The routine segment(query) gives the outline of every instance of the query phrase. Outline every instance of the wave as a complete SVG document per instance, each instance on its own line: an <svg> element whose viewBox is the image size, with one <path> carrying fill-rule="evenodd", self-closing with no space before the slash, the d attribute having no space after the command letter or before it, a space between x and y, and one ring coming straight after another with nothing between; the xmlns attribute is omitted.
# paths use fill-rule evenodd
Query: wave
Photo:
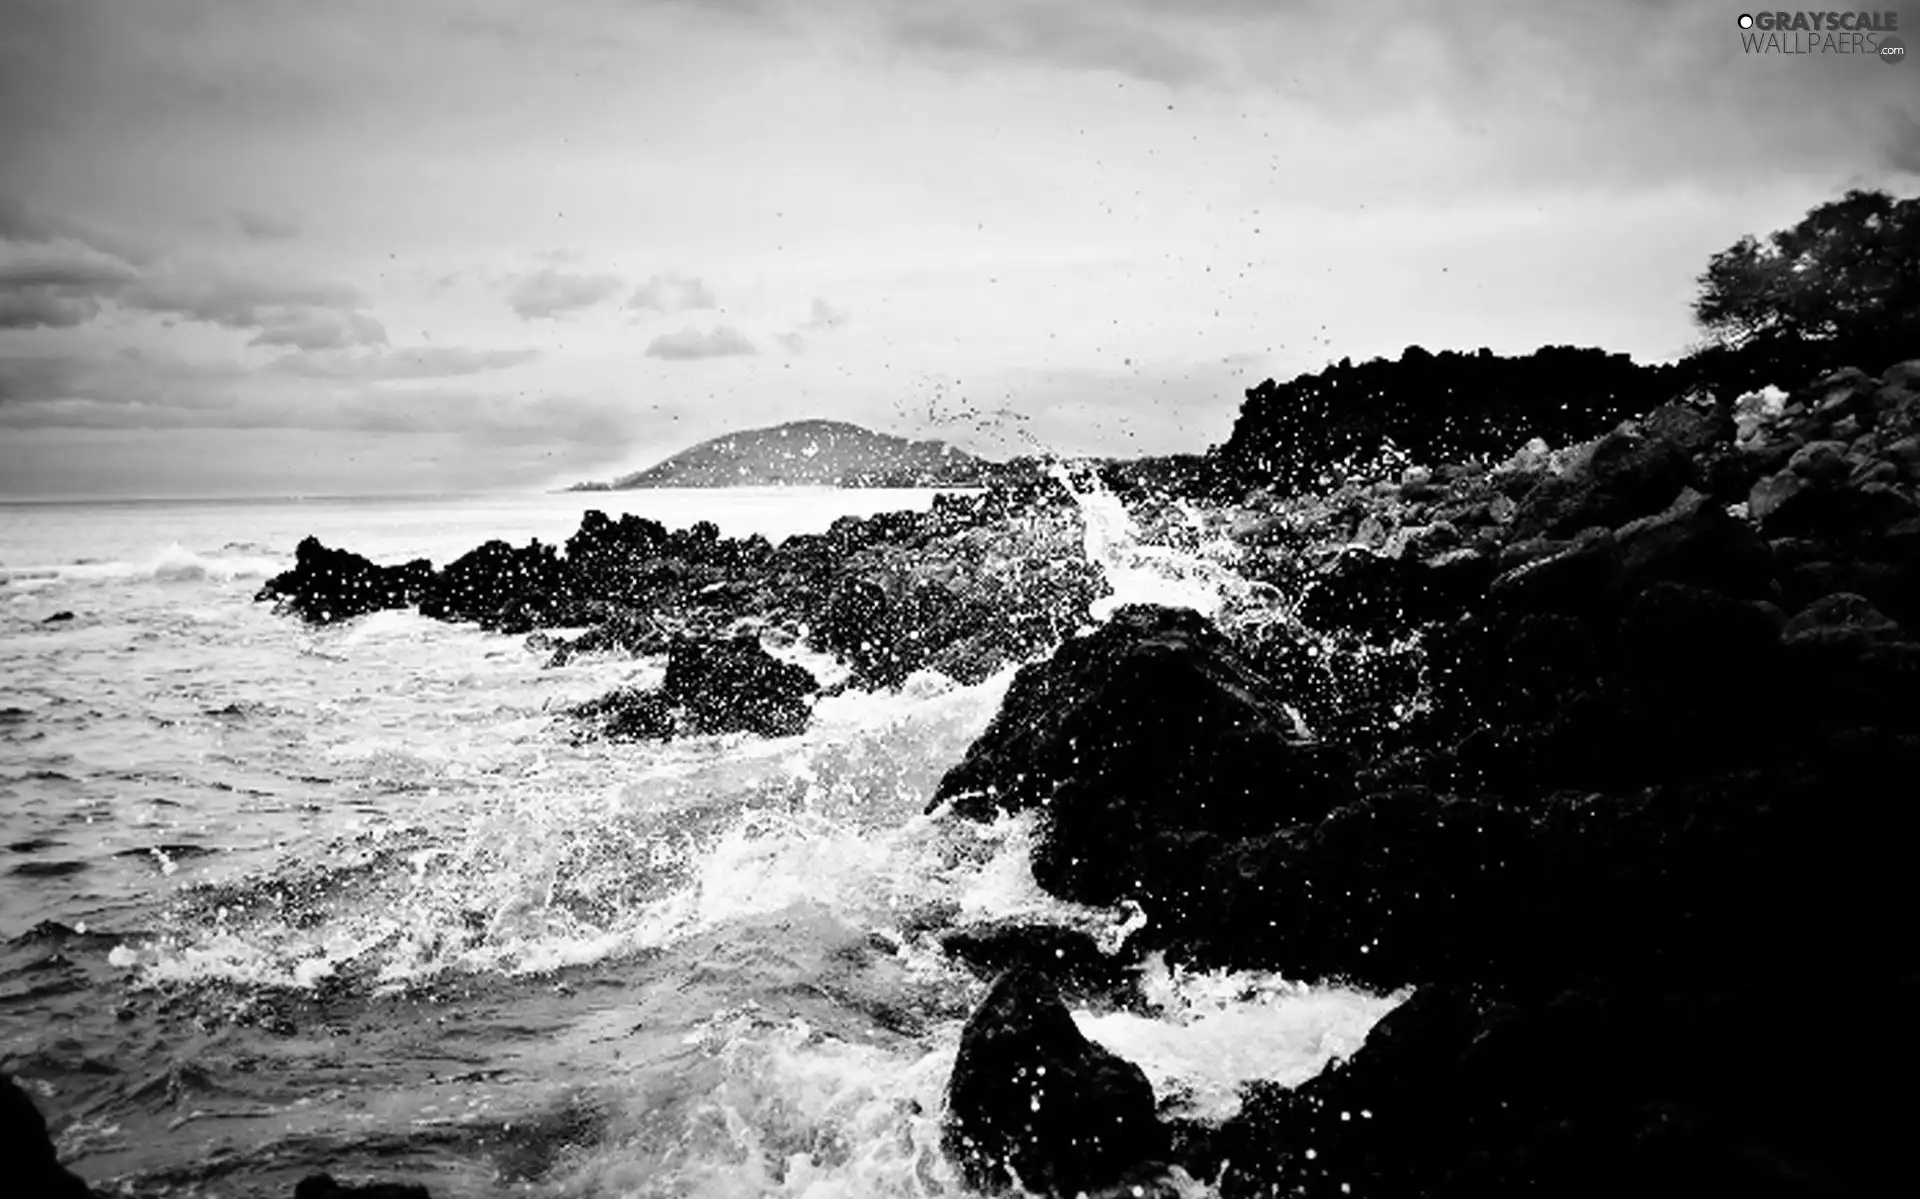
<svg viewBox="0 0 1920 1199"><path fill-rule="evenodd" d="M265 547L247 546L247 552L234 553L226 552L200 553L173 542L141 560L78 559L69 563L0 567L0 583L67 582L100 583L126 581L148 581L168 584L205 581L224 582L240 579L263 578L282 572L289 564L286 558L254 552Z"/></svg>

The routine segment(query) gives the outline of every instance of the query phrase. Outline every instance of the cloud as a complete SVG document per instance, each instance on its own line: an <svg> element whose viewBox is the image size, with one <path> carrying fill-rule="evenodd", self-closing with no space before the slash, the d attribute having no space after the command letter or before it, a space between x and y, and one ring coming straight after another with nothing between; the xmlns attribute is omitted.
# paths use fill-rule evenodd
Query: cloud
<svg viewBox="0 0 1920 1199"><path fill-rule="evenodd" d="M65 237L37 243L10 240L0 241L0 329L71 328L94 318L101 311L101 300L118 293L138 278L138 273L131 265L80 242ZM0 231L25 232L15 222Z"/></svg>
<svg viewBox="0 0 1920 1199"><path fill-rule="evenodd" d="M251 210L235 210L231 215L236 228L247 237L260 241L283 241L298 238L301 232L299 224L290 218L283 218Z"/></svg>
<svg viewBox="0 0 1920 1199"><path fill-rule="evenodd" d="M671 313L689 310L711 310L718 307L717 299L711 289L700 279L673 273L653 275L637 289L627 303L628 309L648 309L663 313Z"/></svg>
<svg viewBox="0 0 1920 1199"><path fill-rule="evenodd" d="M269 319L249 344L254 346L289 347L305 351L334 350L354 346L387 344L387 332L382 324L360 312L300 309Z"/></svg>
<svg viewBox="0 0 1920 1199"><path fill-rule="evenodd" d="M692 327L685 328L679 332L657 336L651 340L645 351L647 356L666 360L681 361L754 354L756 350L749 339L738 330L729 326L719 326L704 333Z"/></svg>
<svg viewBox="0 0 1920 1199"><path fill-rule="evenodd" d="M800 326L803 330L819 332L844 328L850 319L850 312L844 308L836 308L823 299L816 297L813 301L809 318Z"/></svg>
<svg viewBox="0 0 1920 1199"><path fill-rule="evenodd" d="M1001 62L1033 62L1072 69L1110 70L1151 82L1184 85L1218 75L1220 65L1180 27L1152 20L1122 4L1087 5L1066 0L1023 0L1013 3L975 3L944 3L893 14L884 24L885 36L898 47L929 55L948 65L971 66Z"/></svg>
<svg viewBox="0 0 1920 1199"><path fill-rule="evenodd" d="M136 427L204 422L211 413L230 408L236 397L232 387L248 375L247 367L234 361L190 360L128 347L104 356L72 353L25 355L0 359L0 420L11 426Z"/></svg>
<svg viewBox="0 0 1920 1199"><path fill-rule="evenodd" d="M609 274L586 274L570 273L548 268L518 278L509 293L508 302L513 311L525 320L552 319L562 313L592 306L611 296L621 286L619 278Z"/></svg>
<svg viewBox="0 0 1920 1199"><path fill-rule="evenodd" d="M131 349L99 357L74 353L26 355L0 359L0 429L151 430L203 429L428 434L453 438L466 445L558 446L590 442L598 452L616 457L641 417L623 398L608 394L539 393L394 382L496 369L531 357L530 351L478 351L450 349L402 351L362 357L348 367L326 371L260 371L233 360L189 359Z"/></svg>
<svg viewBox="0 0 1920 1199"><path fill-rule="evenodd" d="M299 353L283 356L272 365L276 371L309 377L348 380L388 380L438 378L468 375L503 369L538 358L539 350L479 350L456 347L409 347L358 353Z"/></svg>
<svg viewBox="0 0 1920 1199"><path fill-rule="evenodd" d="M314 350L386 344L387 332L379 322L359 310L364 301L356 289L335 283L288 278L278 279L232 274L198 265L151 273L116 297L122 305L152 313L197 321L237 331L258 330L250 345Z"/></svg>
<svg viewBox="0 0 1920 1199"><path fill-rule="evenodd" d="M807 345L806 339L800 334L796 332L790 332L776 335L776 340L791 353L796 355L804 352Z"/></svg>

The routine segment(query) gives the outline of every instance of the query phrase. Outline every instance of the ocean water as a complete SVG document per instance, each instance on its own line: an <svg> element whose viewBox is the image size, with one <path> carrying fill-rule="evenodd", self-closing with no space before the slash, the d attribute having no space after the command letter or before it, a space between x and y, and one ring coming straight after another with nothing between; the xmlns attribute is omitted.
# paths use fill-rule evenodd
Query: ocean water
<svg viewBox="0 0 1920 1199"><path fill-rule="evenodd" d="M305 1172L424 1182L436 1196L886 1196L963 1194L937 1148L944 1089L963 1021L985 986L936 951L931 930L1033 915L1084 926L1116 945L1136 926L1128 913L1065 906L1038 891L1026 866L1030 822L970 825L921 814L936 782L991 718L1013 672L968 688L926 673L890 695L849 692L822 702L809 732L789 739L709 738L662 745L570 745L556 710L619 685L657 679L662 661L588 656L551 671L518 640L392 611L315 631L251 600L307 533L382 561L449 559L489 538L562 542L589 507L778 538L823 529L838 515L927 506L930 492L745 490L363 499L0 505L0 1063L34 1092L68 1164L107 1194L284 1196ZM1230 1113L1242 1079L1303 1080L1357 1045L1397 999L1255 975L1193 977L1152 965L1149 1013L1076 1012L1087 1034L1141 1063L1160 1093L1207 1117ZM1122 598L1154 598L1211 610L1242 601L1216 559L1135 543L1123 507L1088 495L1086 548ZM837 664L785 649L831 680Z"/></svg>

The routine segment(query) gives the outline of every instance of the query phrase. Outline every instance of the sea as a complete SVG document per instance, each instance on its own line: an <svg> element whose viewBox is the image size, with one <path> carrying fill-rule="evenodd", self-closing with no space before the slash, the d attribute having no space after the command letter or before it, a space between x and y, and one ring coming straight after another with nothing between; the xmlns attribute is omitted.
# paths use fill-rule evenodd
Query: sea
<svg viewBox="0 0 1920 1199"><path fill-rule="evenodd" d="M0 1059L47 1115L62 1159L105 1195L286 1196L303 1175L423 1183L437 1196L964 1196L938 1145L945 1090L964 1022L986 985L938 950L941 929L1027 920L1074 924L1116 949L1141 925L1138 912L1063 905L1037 889L1029 870L1030 816L983 826L923 813L941 776L988 725L1014 672L968 687L927 672L882 695L850 690L820 701L807 733L777 740L735 736L646 744L575 743L560 710L618 686L658 681L663 660L585 655L553 670L520 639L394 610L315 630L252 598L307 534L382 562L450 559L492 538L563 543L589 508L778 539L823 530L838 516L929 506L932 491L736 489L599 493L0 504ZM1355 1048L1398 997L1261 974L1192 975L1149 958L1135 1009L1075 1011L1084 1033L1142 1066L1168 1110L1216 1120L1235 1111L1244 1080L1303 1081ZM1087 549L1121 598L1217 605L1219 566L1139 544L1122 505L1086 496ZM846 676L833 660L784 646L828 683ZM1215 1180L1175 1177L1186 1194L1212 1194Z"/></svg>

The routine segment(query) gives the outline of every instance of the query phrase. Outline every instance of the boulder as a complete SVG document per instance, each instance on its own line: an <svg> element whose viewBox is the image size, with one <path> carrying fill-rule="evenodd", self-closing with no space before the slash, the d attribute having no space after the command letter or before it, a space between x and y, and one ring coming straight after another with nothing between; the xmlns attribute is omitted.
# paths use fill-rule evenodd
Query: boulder
<svg viewBox="0 0 1920 1199"><path fill-rule="evenodd" d="M672 641L664 684L656 690L621 689L573 708L571 714L600 736L618 740L651 739L744 732L770 737L795 735L805 730L811 715L811 698L819 689L817 680L805 668L773 658L750 633L730 639L710 640L682 637Z"/></svg>
<svg viewBox="0 0 1920 1199"><path fill-rule="evenodd" d="M298 543L294 568L270 578L256 595L256 601L276 601L276 612L296 615L311 624L322 625L348 620L375 611L418 604L434 582L432 563L422 559L399 566L380 566L357 554L324 545L312 535Z"/></svg>
<svg viewBox="0 0 1920 1199"><path fill-rule="evenodd" d="M942 780L928 810L952 802L955 815L976 819L1043 806L1048 813L1035 876L1055 894L1097 904L1129 895L1147 901L1182 882L1177 862L1158 858L1191 832L1245 835L1319 817L1351 792L1346 756L1305 738L1263 677L1254 672L1209 621L1191 610L1129 604L1091 634L1062 644L1050 660L1021 668L990 725Z"/></svg>
<svg viewBox="0 0 1920 1199"><path fill-rule="evenodd" d="M761 646L756 636L747 633L728 641L678 640L671 648L662 691L684 709L691 732L706 734L746 731L763 736L789 736L804 731L810 717L810 696L818 691L818 682L805 668L776 659Z"/></svg>
<svg viewBox="0 0 1920 1199"><path fill-rule="evenodd" d="M1119 1183L1131 1171L1165 1152L1164 1134L1156 1120L1154 1090L1141 1069L1087 1039L1076 1026L1052 983L1034 971L1016 968L999 977L965 1025L949 1086L943 1149L973 1190L994 1194L1016 1185L1031 1194L1067 1198Z"/></svg>
<svg viewBox="0 0 1920 1199"><path fill-rule="evenodd" d="M1688 483L1693 467L1686 451L1670 440L1617 431L1601 439L1583 459L1564 473L1543 477L1520 501L1512 522L1516 537L1543 534L1566 536L1597 525L1609 527L1666 509Z"/></svg>
<svg viewBox="0 0 1920 1199"><path fill-rule="evenodd" d="M92 1199L93 1192L85 1182L60 1164L44 1118L31 1099L11 1075L0 1075L0 1160L5 1162L13 1193L38 1199Z"/></svg>

